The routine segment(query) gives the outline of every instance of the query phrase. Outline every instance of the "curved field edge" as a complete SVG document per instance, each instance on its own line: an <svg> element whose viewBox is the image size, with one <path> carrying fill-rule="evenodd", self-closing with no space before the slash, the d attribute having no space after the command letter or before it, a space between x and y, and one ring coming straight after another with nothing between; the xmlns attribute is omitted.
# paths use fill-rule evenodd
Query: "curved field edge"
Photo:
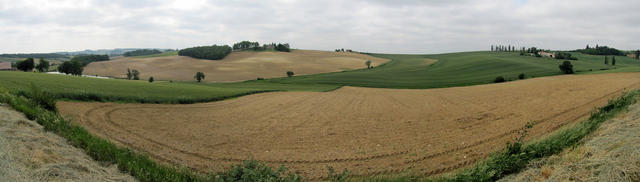
<svg viewBox="0 0 640 182"><path fill-rule="evenodd" d="M328 91L337 89L340 86L332 85L310 84L296 84L264 83L252 81L246 82L213 84L182 82L165 82L159 81L151 83L144 81L90 78L64 75L54 75L50 74L4 71L0 73L0 85L12 93L16 94L20 94L28 90L31 84L37 85L46 91L61 99L80 101L117 102L182 104L217 101L258 93L278 91Z"/></svg>
<svg viewBox="0 0 640 182"><path fill-rule="evenodd" d="M23 113L29 119L35 121L42 126L47 131L52 132L64 138L73 146L82 149L88 155L95 160L109 164L116 164L119 170L131 175L141 181L165 181L180 182L217 181L304 181L301 177L295 174L291 173L284 167L274 170L267 166L252 160L234 166L228 171L215 174L208 174L198 173L183 167L170 166L153 161L147 154L142 154L125 147L119 147L109 141L91 134L86 129L71 123L63 118L56 112L44 109L37 99L32 99L12 94L0 89L0 103L6 103L16 110Z"/></svg>
<svg viewBox="0 0 640 182"><path fill-rule="evenodd" d="M562 128L544 137L530 141L526 144L516 142L512 144L507 144L507 148L495 153L491 154L488 158L477 163L471 167L437 177L425 178L418 176L414 176L401 174L397 175L378 176L349 179L343 181L382 181L386 182L407 181L428 181L445 182L468 181L495 181L509 174L517 173L526 168L530 161L550 156L561 152L566 149L580 144L581 140L598 129L601 124L607 120L611 119L619 113L625 111L631 105L635 103L640 95L640 90L632 90L616 98L612 99L604 106L598 108L592 113L588 119L571 127Z"/></svg>

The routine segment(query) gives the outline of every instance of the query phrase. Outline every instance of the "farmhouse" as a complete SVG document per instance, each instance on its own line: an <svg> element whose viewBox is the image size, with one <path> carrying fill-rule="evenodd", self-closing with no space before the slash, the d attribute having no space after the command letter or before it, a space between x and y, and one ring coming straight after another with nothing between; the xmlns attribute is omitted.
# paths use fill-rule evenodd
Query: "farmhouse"
<svg viewBox="0 0 640 182"><path fill-rule="evenodd" d="M11 70L13 70L11 66L11 62L0 62L0 71Z"/></svg>
<svg viewBox="0 0 640 182"><path fill-rule="evenodd" d="M553 58L555 57L555 54L550 52L540 51L539 54L540 55L544 57L548 57Z"/></svg>

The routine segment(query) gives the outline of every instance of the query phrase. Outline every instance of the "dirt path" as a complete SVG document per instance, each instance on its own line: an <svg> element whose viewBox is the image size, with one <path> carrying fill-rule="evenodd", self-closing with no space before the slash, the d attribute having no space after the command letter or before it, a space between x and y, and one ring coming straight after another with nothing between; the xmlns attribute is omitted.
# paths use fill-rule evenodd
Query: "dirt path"
<svg viewBox="0 0 640 182"><path fill-rule="evenodd" d="M365 61L372 60L372 66L378 66L389 60L378 58L363 54L346 52L335 52L304 50L294 50L291 52L233 52L225 58L221 60L210 60L196 59L184 56L173 56L149 58L122 58L109 61L99 62L92 63L85 67L84 74L126 78L126 72L127 68L136 69L141 72L141 79L145 80L152 76L158 80L193 80L193 77L196 72L204 72L206 77L204 81L211 82L225 82L253 80L259 77L266 78L285 77L287 71L292 71L297 75L304 75L366 68Z"/></svg>
<svg viewBox="0 0 640 182"><path fill-rule="evenodd" d="M464 87L420 90L364 88L347 87L331 92L291 92L258 94L220 102L183 105L60 102L59 107L62 113L97 134L113 141L148 153L161 161L185 165L200 170L222 170L235 163L253 158L274 166L284 165L312 179L320 179L327 174L327 165L339 170L347 169L355 175L371 175L404 172L426 175L437 174L468 165L503 147L506 141L511 139L516 131L530 121L540 121L532 131L534 137L547 133L567 124L586 117L595 107L605 104L608 99L619 94L626 88L640 88L640 73L624 74L573 75L539 78L505 83Z"/></svg>
<svg viewBox="0 0 640 182"><path fill-rule="evenodd" d="M592 135L584 140L584 143L577 147L568 149L561 154L552 156L541 160L532 162L529 167L520 173L505 177L502 181L640 181L640 104L636 104L629 107L629 111L621 117L607 121Z"/></svg>
<svg viewBox="0 0 640 182"><path fill-rule="evenodd" d="M73 147L66 143L66 140L50 132L45 132L41 126L35 122L25 118L23 114L13 110L7 106L0 105L0 181L113 181L137 181L130 176L120 173L115 166L105 167L92 160L79 149Z"/></svg>

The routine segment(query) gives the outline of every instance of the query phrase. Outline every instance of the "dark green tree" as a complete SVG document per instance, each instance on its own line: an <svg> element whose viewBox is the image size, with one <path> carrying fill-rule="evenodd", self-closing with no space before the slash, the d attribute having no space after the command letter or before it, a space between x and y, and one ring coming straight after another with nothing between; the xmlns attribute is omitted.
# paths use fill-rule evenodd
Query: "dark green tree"
<svg viewBox="0 0 640 182"><path fill-rule="evenodd" d="M292 71L287 71L286 74L289 78L290 77L294 76L294 72Z"/></svg>
<svg viewBox="0 0 640 182"><path fill-rule="evenodd" d="M499 76L494 79L494 83L498 83L505 82L506 81L504 77L503 76Z"/></svg>
<svg viewBox="0 0 640 182"><path fill-rule="evenodd" d="M16 64L17 69L25 72L30 71L32 71L35 66L34 59L32 58L28 58L23 61L21 61Z"/></svg>
<svg viewBox="0 0 640 182"><path fill-rule="evenodd" d="M201 80L205 79L205 74L202 72L197 72L194 77L195 80L196 78L197 82L201 82Z"/></svg>
<svg viewBox="0 0 640 182"><path fill-rule="evenodd" d="M573 68L573 67L570 61L564 61L560 66L559 64L559 68L563 73L568 74L572 74L574 73Z"/></svg>
<svg viewBox="0 0 640 182"><path fill-rule="evenodd" d="M154 77L149 77L148 81L151 83L154 81Z"/></svg>
<svg viewBox="0 0 640 182"><path fill-rule="evenodd" d="M607 65L609 64L608 58L606 55L605 58L604 64Z"/></svg>
<svg viewBox="0 0 640 182"><path fill-rule="evenodd" d="M637 50L635 53L635 59L640 59L640 50Z"/></svg>
<svg viewBox="0 0 640 182"><path fill-rule="evenodd" d="M39 63L36 67L36 69L40 72L44 72L48 71L48 70L50 66L49 62L45 60L42 58L40 58Z"/></svg>
<svg viewBox="0 0 640 182"><path fill-rule="evenodd" d="M373 63L369 60L368 59L365 63L365 65L368 67L366 68L371 68L371 63Z"/></svg>
<svg viewBox="0 0 640 182"><path fill-rule="evenodd" d="M232 51L231 47L230 47L226 45L221 46L215 45L211 45L213 46L204 46L188 48L183 49L178 52L178 55L183 56L187 56L195 58L202 59L218 60L222 59L228 55Z"/></svg>
<svg viewBox="0 0 640 182"><path fill-rule="evenodd" d="M612 66L615 66L616 62L615 56L612 56Z"/></svg>
<svg viewBox="0 0 640 182"><path fill-rule="evenodd" d="M275 48L277 51L284 52L290 52L290 48L289 48L288 44L284 43L286 44L279 44L281 43L277 44Z"/></svg>
<svg viewBox="0 0 640 182"><path fill-rule="evenodd" d="M525 74L523 73L522 73L518 75L519 80L520 79L524 79L525 78Z"/></svg>

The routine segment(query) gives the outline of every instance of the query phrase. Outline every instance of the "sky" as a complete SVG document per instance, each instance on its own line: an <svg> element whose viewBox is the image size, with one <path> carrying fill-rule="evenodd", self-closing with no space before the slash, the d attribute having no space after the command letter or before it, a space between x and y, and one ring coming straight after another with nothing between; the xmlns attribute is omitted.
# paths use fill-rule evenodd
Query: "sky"
<svg viewBox="0 0 640 182"><path fill-rule="evenodd" d="M588 44L606 45L625 50L640 49L640 1L636 0L417 0L324 0L320 1L272 0L267 1L199 0L0 0L0 53L22 53L72 51L91 49L134 48L166 48L177 49L202 45L225 44L229 45L244 40L257 41L261 43L285 42L298 49L331 50L342 48L366 52L391 53L438 53L488 50L492 44L523 46L557 50L569 50L583 48Z"/></svg>

